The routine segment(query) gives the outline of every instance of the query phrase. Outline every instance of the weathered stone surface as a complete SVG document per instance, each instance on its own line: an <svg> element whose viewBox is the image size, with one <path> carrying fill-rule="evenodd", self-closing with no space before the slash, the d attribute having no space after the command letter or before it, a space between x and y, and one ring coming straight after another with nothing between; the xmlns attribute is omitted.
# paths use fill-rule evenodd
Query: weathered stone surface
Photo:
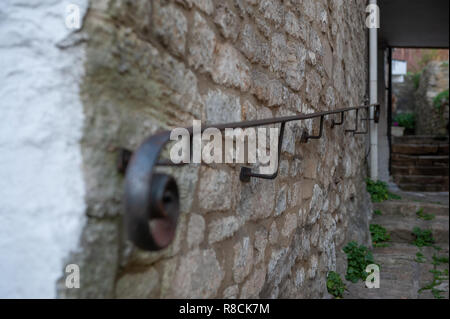
<svg viewBox="0 0 450 319"><path fill-rule="evenodd" d="M313 108L317 108L320 96L320 92L322 88L320 77L318 73L314 71L312 71L307 75L306 79L306 90L307 98L311 103L313 107Z"/></svg>
<svg viewBox="0 0 450 319"><path fill-rule="evenodd" d="M252 85L251 92L256 97L263 102L265 102L267 106L278 106L283 104L287 97L287 90L280 81L275 79L271 80L266 74L258 71L254 71L251 73L252 81Z"/></svg>
<svg viewBox="0 0 450 319"><path fill-rule="evenodd" d="M297 206L301 201L301 186L302 188L301 182L296 182L291 188L291 192L287 195L290 195L288 199L289 207L290 208Z"/></svg>
<svg viewBox="0 0 450 319"><path fill-rule="evenodd" d="M211 72L213 67L214 55L216 44L216 37L214 32L208 25L206 21L197 11L194 15L194 28L195 32L193 32L188 45L188 61L189 65L193 67L202 71Z"/></svg>
<svg viewBox="0 0 450 319"><path fill-rule="evenodd" d="M214 60L214 68L212 72L212 78L216 83L239 88L243 91L247 91L249 88L251 79L249 69L237 50L231 45L226 43L224 44L218 44L216 48L216 54Z"/></svg>
<svg viewBox="0 0 450 319"><path fill-rule="evenodd" d="M202 242L204 238L205 226L205 222L202 216L197 214L192 214L189 220L187 235L187 241L188 245L190 248L198 245Z"/></svg>
<svg viewBox="0 0 450 319"><path fill-rule="evenodd" d="M68 289L65 284L65 275L61 277L60 281L57 287L58 291L58 295L62 298L93 298L97 297L110 298L114 296L114 283L119 261L118 251L119 237L118 223L113 220L108 220L90 219L83 231L80 249L69 256L65 264L75 264L79 266L80 272L80 289Z"/></svg>
<svg viewBox="0 0 450 319"><path fill-rule="evenodd" d="M318 265L318 258L315 254L311 256L310 265L310 266L307 273L308 277L308 279L314 279L316 276Z"/></svg>
<svg viewBox="0 0 450 319"><path fill-rule="evenodd" d="M316 10L316 17L317 21L319 21L321 29L321 30L324 34L327 30L328 28L328 15L326 9L321 3L317 3Z"/></svg>
<svg viewBox="0 0 450 319"><path fill-rule="evenodd" d="M304 170L303 177L312 179L316 179L317 175L318 162L313 158L307 158L302 164L304 168Z"/></svg>
<svg viewBox="0 0 450 319"><path fill-rule="evenodd" d="M275 215L276 216L277 216L281 214L286 210L287 202L287 186L285 185L283 185L278 192L276 200Z"/></svg>
<svg viewBox="0 0 450 319"><path fill-rule="evenodd" d="M215 252L211 249L205 250L196 250L189 252L186 256L182 258L174 279L173 294L174 298L208 298L216 295L224 276L224 272L216 258Z"/></svg>
<svg viewBox="0 0 450 319"><path fill-rule="evenodd" d="M247 281L243 284L240 297L241 299L254 298L258 298L261 290L265 282L266 270L264 266L260 267L257 267L252 273L249 277Z"/></svg>
<svg viewBox="0 0 450 319"><path fill-rule="evenodd" d="M303 182L300 187L300 191L301 197L303 200L309 199L313 196L313 192L315 184L314 181L308 180L303 180Z"/></svg>
<svg viewBox="0 0 450 319"><path fill-rule="evenodd" d="M275 191L274 184L271 180L251 179L250 183L241 185L241 198L237 210L242 220L255 220L267 218L271 215L275 205Z"/></svg>
<svg viewBox="0 0 450 319"><path fill-rule="evenodd" d="M173 279L176 273L178 265L178 257L173 257L166 260L162 261L162 267L163 269L161 279L161 285L160 298L168 298L172 297L172 291Z"/></svg>
<svg viewBox="0 0 450 319"><path fill-rule="evenodd" d="M264 227L263 229L259 230L255 233L255 243L254 245L256 250L255 259L254 258L255 264L257 264L264 261L265 256L265 252L268 241L267 237L268 233Z"/></svg>
<svg viewBox="0 0 450 319"><path fill-rule="evenodd" d="M117 281L116 286L115 297L120 299L127 298L135 299L136 298L148 298L157 297L159 293L158 289L159 287L159 276L157 271L153 268L149 268L149 269L143 272L137 273L128 273L123 276Z"/></svg>
<svg viewBox="0 0 450 319"><path fill-rule="evenodd" d="M223 293L223 298L226 299L235 299L238 297L239 291L239 286L237 285L233 285L226 288Z"/></svg>
<svg viewBox="0 0 450 319"><path fill-rule="evenodd" d="M219 26L221 34L226 38L230 38L235 41L239 33L240 27L240 21L238 17L234 12L232 8L226 3L218 3L217 6L215 15L214 22Z"/></svg>
<svg viewBox="0 0 450 319"><path fill-rule="evenodd" d="M236 217L232 216L228 216L217 220L212 221L208 227L209 231L208 242L211 244L222 240L230 237L239 229L240 225L239 221Z"/></svg>
<svg viewBox="0 0 450 319"><path fill-rule="evenodd" d="M207 123L213 124L228 123L241 121L241 108L240 101L239 97L235 96L229 95L219 90L215 90L213 91L209 91L208 94L204 97L206 109L206 115Z"/></svg>
<svg viewBox="0 0 450 319"><path fill-rule="evenodd" d="M296 142L301 135L301 127L298 123L294 122L289 122L285 124L284 134L281 151L294 155L295 151ZM281 117L295 115L295 113L291 111L287 111L287 110L283 108L279 108L276 114L277 117Z"/></svg>
<svg viewBox="0 0 450 319"><path fill-rule="evenodd" d="M309 233L308 233L304 231L302 234L301 241L302 241L301 246L302 246L301 251L301 255L302 259L306 259L309 258L310 251L311 245L309 237Z"/></svg>
<svg viewBox="0 0 450 319"><path fill-rule="evenodd" d="M321 213L324 200L323 196L323 192L319 185L315 184L313 190L313 194L311 199L309 208L310 210L308 217L307 223L310 225L315 223L318 218L319 218Z"/></svg>
<svg viewBox="0 0 450 319"><path fill-rule="evenodd" d="M304 47L295 42L288 42L288 53L286 63L284 67L284 77L287 83L292 90L296 91L300 90L301 87L304 82L305 74L305 64L307 51Z"/></svg>
<svg viewBox="0 0 450 319"><path fill-rule="evenodd" d="M320 225L318 224L314 224L314 225L312 228L310 239L311 246L313 247L317 247L318 245L319 238L320 234Z"/></svg>
<svg viewBox="0 0 450 319"><path fill-rule="evenodd" d="M314 0L308 0L304 1L295 1L300 4L298 8L296 9L298 10L304 14L308 19L308 21L310 21L316 18L316 1Z"/></svg>
<svg viewBox="0 0 450 319"><path fill-rule="evenodd" d="M285 16L285 21L284 28L287 33L292 36L298 38L300 33L300 26L298 17L293 12L289 11L288 11Z"/></svg>
<svg viewBox="0 0 450 319"><path fill-rule="evenodd" d="M263 35L269 40L272 33L272 28L270 22L263 18L265 17L257 16L254 18L258 29L261 33Z"/></svg>
<svg viewBox="0 0 450 319"><path fill-rule="evenodd" d="M283 23L284 17L284 8L278 0L274 1L266 0L261 0L259 6L259 10L264 16L267 19L274 23L276 27L280 27Z"/></svg>
<svg viewBox="0 0 450 319"><path fill-rule="evenodd" d="M310 48L312 49L314 53L318 54L319 56L323 56L323 47L321 39L317 32L313 29L311 29L309 37Z"/></svg>
<svg viewBox="0 0 450 319"><path fill-rule="evenodd" d="M127 14L132 15L135 19L136 27L139 32L148 33L150 30L151 23L152 9L151 3L145 0L131 1L115 0L117 1L110 1L110 5L109 10L110 14L114 17L121 20L126 20Z"/></svg>
<svg viewBox="0 0 450 319"><path fill-rule="evenodd" d="M279 164L279 176L282 177L287 177L289 174L289 161L285 160L281 160Z"/></svg>
<svg viewBox="0 0 450 319"><path fill-rule="evenodd" d="M275 33L271 36L270 49L270 70L273 72L278 72L282 73L284 66L287 61L287 49L286 38L284 33Z"/></svg>
<svg viewBox="0 0 450 319"><path fill-rule="evenodd" d="M287 213L285 220L281 233L284 237L290 237L290 236L297 226L297 213L293 212L288 214Z"/></svg>
<svg viewBox="0 0 450 319"><path fill-rule="evenodd" d="M187 28L187 20L183 13L173 5L163 6L159 6L159 1L155 3L155 12L153 21L156 35L161 38L163 44L167 46L172 53L179 56L184 55L185 49Z"/></svg>
<svg viewBox="0 0 450 319"><path fill-rule="evenodd" d="M237 243L234 247L234 253L233 276L235 283L241 283L244 279L250 272L252 268L253 262L253 246L250 241L250 237L245 237L242 241Z"/></svg>
<svg viewBox="0 0 450 319"><path fill-rule="evenodd" d="M273 222L272 223L270 229L269 238L269 242L274 245L277 244L279 236L279 233L277 225L275 221Z"/></svg>
<svg viewBox="0 0 450 319"><path fill-rule="evenodd" d="M230 187L231 182L231 178L230 174L225 171L202 167L201 180L200 179L199 191L198 193L200 205L203 209L208 210L228 210L231 206L231 198L232 190Z"/></svg>
<svg viewBox="0 0 450 319"><path fill-rule="evenodd" d="M214 4L212 0L176 0L176 2L178 2L189 8L191 8L194 6L198 8L205 13L209 15L213 13L214 8Z"/></svg>
<svg viewBox="0 0 450 319"><path fill-rule="evenodd" d="M299 288L302 286L305 278L305 271L303 267L302 267L298 270L297 270L295 278L295 286Z"/></svg>
<svg viewBox="0 0 450 319"><path fill-rule="evenodd" d="M331 87L331 86L327 88L326 93L325 101L326 105L330 107L330 108L334 108L334 107L336 104L336 100L333 87Z"/></svg>
<svg viewBox="0 0 450 319"><path fill-rule="evenodd" d="M178 169L171 170L171 174L176 179L180 198L180 211L184 213L191 211L192 202L195 196L197 185L200 167L195 164L191 164L191 165Z"/></svg>
<svg viewBox="0 0 450 319"><path fill-rule="evenodd" d="M266 282L260 295L260 297L265 298L268 296L272 297L277 296L282 298L287 296L288 292L282 289L284 287L288 284L289 278L292 274L292 271L296 261L299 257L301 252L301 243L299 230L298 229L288 247L277 250L272 250L272 255L268 265L267 277Z"/></svg>
<svg viewBox="0 0 450 319"><path fill-rule="evenodd" d="M239 43L239 47L243 54L252 62L259 63L264 66L268 66L270 64L269 57L269 46L266 40L262 36L258 34L257 30L250 24L245 24L242 30Z"/></svg>
<svg viewBox="0 0 450 319"><path fill-rule="evenodd" d="M272 252L270 261L269 261L267 273L269 278L271 279L277 275L278 275L278 272L276 272L277 266L280 267L282 266L282 262L281 262L285 257L288 251L288 248L282 248L284 249L273 250Z"/></svg>

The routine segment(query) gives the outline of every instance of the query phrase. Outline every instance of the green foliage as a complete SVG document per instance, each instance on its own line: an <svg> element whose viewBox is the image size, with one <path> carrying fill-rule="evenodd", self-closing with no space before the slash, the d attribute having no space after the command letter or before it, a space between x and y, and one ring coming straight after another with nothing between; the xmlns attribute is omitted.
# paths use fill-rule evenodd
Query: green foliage
<svg viewBox="0 0 450 319"><path fill-rule="evenodd" d="M374 247L385 247L390 246L386 243L390 240L390 236L389 234L385 228L377 224L371 224L369 228L371 233L372 240Z"/></svg>
<svg viewBox="0 0 450 319"><path fill-rule="evenodd" d="M398 123L398 126L404 127L407 129L413 130L415 127L415 114L413 113L399 113L401 114L397 114L394 118L393 121Z"/></svg>
<svg viewBox="0 0 450 319"><path fill-rule="evenodd" d="M443 105L448 104L449 102L449 89L448 89L441 92L433 99L433 103L434 107L440 111Z"/></svg>
<svg viewBox="0 0 450 319"><path fill-rule="evenodd" d="M441 63L441 67L448 67L449 66L449 62L447 61L445 61Z"/></svg>
<svg viewBox="0 0 450 319"><path fill-rule="evenodd" d="M372 202L381 202L385 200L392 199L400 199L400 196L394 194L389 192L386 183L382 181L376 181L376 182L368 178L367 180L366 178L366 187L371 197Z"/></svg>
<svg viewBox="0 0 450 319"><path fill-rule="evenodd" d="M416 255L415 261L419 263L424 263L426 261L425 257L421 252L417 252Z"/></svg>
<svg viewBox="0 0 450 319"><path fill-rule="evenodd" d="M412 78L415 90L417 90L419 87L421 75L421 72L417 72L413 74L412 73Z"/></svg>
<svg viewBox="0 0 450 319"><path fill-rule="evenodd" d="M409 71L408 71L406 75L407 77L411 78L412 81L414 86L414 90L417 90L419 88L421 75L421 71L415 72L414 73Z"/></svg>
<svg viewBox="0 0 450 319"><path fill-rule="evenodd" d="M438 266L444 263L448 264L449 263L449 259L448 256L439 256L433 255L433 259L432 264L436 266Z"/></svg>
<svg viewBox="0 0 450 319"><path fill-rule="evenodd" d="M383 213L379 210L374 210L373 214L376 215L381 216L382 214Z"/></svg>
<svg viewBox="0 0 450 319"><path fill-rule="evenodd" d="M328 292L336 298L338 299L343 298L343 294L346 288L346 287L341 278L339 274L333 271L330 271L327 276L327 288Z"/></svg>
<svg viewBox="0 0 450 319"><path fill-rule="evenodd" d="M429 246L433 246L433 245L435 241L433 237L432 238L432 234L431 230L423 230L418 227L415 227L412 232L415 237L415 239L412 243L418 247Z"/></svg>
<svg viewBox="0 0 450 319"><path fill-rule="evenodd" d="M424 213L423 208L419 209L416 213L416 216L420 219L427 220L431 220L435 218L435 215L433 214Z"/></svg>
<svg viewBox="0 0 450 319"><path fill-rule="evenodd" d="M363 245L358 246L358 244L354 241L350 241L343 249L347 256L347 261L348 265L347 268L347 272L345 278L350 281L354 283L358 282L358 279L365 280L368 274L365 270L368 264L374 264L373 256L371 252L368 248Z"/></svg>
<svg viewBox="0 0 450 319"><path fill-rule="evenodd" d="M429 272L433 274L433 281L422 288L418 290L419 293L425 290L431 290L431 292L436 299L441 299L444 297L440 294L445 291L437 289L436 286L440 285L442 282L449 279L448 269L445 269L442 271L435 268L429 271Z"/></svg>

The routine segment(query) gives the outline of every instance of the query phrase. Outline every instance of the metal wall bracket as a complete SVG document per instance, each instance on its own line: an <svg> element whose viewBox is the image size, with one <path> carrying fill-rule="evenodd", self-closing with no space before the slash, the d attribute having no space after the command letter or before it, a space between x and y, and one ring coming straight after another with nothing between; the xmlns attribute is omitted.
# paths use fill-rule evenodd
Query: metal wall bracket
<svg viewBox="0 0 450 319"><path fill-rule="evenodd" d="M356 109L355 124L355 129L345 130L345 133L353 133L353 134L357 131L358 127L358 119L359 109Z"/></svg>
<svg viewBox="0 0 450 319"><path fill-rule="evenodd" d="M265 179L274 179L277 177L279 168L280 158L281 151L284 133L285 122L281 123L278 139L277 167L275 172L272 174L265 174L253 173L250 167L241 167L240 176L240 181L244 182L248 182L250 181L250 177L253 177Z"/></svg>
<svg viewBox="0 0 450 319"><path fill-rule="evenodd" d="M167 174L156 173L154 170L156 166L178 166L186 164L175 164L167 160L159 160L160 154L165 145L170 141L170 131L164 131L148 137L134 152L124 149L120 149L118 161L118 172L125 172L124 194L125 224L128 237L137 247L147 250L159 250L168 246L172 241L175 235L176 226L179 214L179 194L175 180ZM299 142L305 143L310 139L321 139L323 132L323 124L325 116L341 114L340 122L332 121L332 127L344 124L344 113L354 110L358 113L360 109L364 109L368 112L371 107L375 107L374 122L378 122L379 116L379 104L370 104L360 106L343 108L336 110L251 121L206 126L202 127L202 132L208 128L214 127L222 131L226 128L243 128L281 124L278 139L278 165L274 174L261 174L255 173L248 167L241 167L240 178L241 182L249 182L251 177L267 179L277 178L285 126L286 122L298 121L320 117L320 126L318 135L310 135L304 131ZM367 129L358 133L358 116L356 116L355 129L345 131L357 134L367 134ZM192 138L193 128L187 128ZM371 121L368 117L360 120Z"/></svg>
<svg viewBox="0 0 450 319"><path fill-rule="evenodd" d="M344 123L344 118L345 112L343 112L339 114L341 114L341 116L340 120L341 121L337 122L333 119L332 120L331 128L335 128L333 127L341 125Z"/></svg>
<svg viewBox="0 0 450 319"><path fill-rule="evenodd" d="M322 137L323 129L324 115L323 115L321 116L320 117L320 123L319 134L317 135L309 135L309 133L305 131L302 134L300 141L300 143L307 143L309 139L319 139Z"/></svg>
<svg viewBox="0 0 450 319"><path fill-rule="evenodd" d="M353 132L354 136L356 134L367 134L368 132L368 122L366 125L366 129L363 131L357 131ZM366 111L367 118L363 118L360 120L364 121L368 121L367 122L371 120L369 116L370 114L369 115L369 111L367 108Z"/></svg>

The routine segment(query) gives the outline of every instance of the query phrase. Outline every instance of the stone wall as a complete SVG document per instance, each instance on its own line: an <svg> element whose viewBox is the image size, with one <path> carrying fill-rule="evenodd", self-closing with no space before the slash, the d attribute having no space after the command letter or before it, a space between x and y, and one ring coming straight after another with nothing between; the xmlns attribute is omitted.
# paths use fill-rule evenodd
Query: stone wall
<svg viewBox="0 0 450 319"><path fill-rule="evenodd" d="M416 103L415 93L417 88L415 86L412 74L409 74L404 77L404 82L398 83L392 82L392 93L393 97L392 106L392 116L395 117L395 115L402 113L415 113L415 101Z"/></svg>
<svg viewBox="0 0 450 319"><path fill-rule="evenodd" d="M443 91L449 89L449 69L448 62L432 61L423 70L420 78L419 87L415 93L416 103L416 113L417 117L416 124L416 135L422 135L443 136L448 135L449 111L449 107L448 103L440 108L435 108L433 101L436 96Z"/></svg>
<svg viewBox="0 0 450 319"><path fill-rule="evenodd" d="M82 135L75 145L81 149L84 204L79 207L85 211L80 238L73 242L76 247L58 265L57 296L62 298L83 297L199 298L226 297L314 298L326 297L326 275L329 270L345 269L345 260L340 257L342 246L352 239L370 246L368 227L371 206L364 182L367 172L367 135L344 135L344 129L353 128L354 114L348 114L346 125L330 129L331 118L327 116L322 139L299 144L302 130L318 130L318 120L287 124L281 157L279 177L274 180L252 179L250 183L239 182L239 165L190 165L172 170L181 192L181 213L174 242L167 248L158 252L142 252L125 239L122 217L123 176L116 169L117 148L136 149L145 137L162 129L192 125L192 118L208 123L229 122L322 111L361 104L366 91L368 65L367 60L365 17L365 1L197 0L103 0L90 2L80 31L71 33L57 48L66 53L82 50L84 63L75 96L81 101L84 113ZM65 264L79 264L82 288L68 290L65 286ZM71 190L74 185L69 182L59 187ZM66 207L63 197L60 208Z"/></svg>

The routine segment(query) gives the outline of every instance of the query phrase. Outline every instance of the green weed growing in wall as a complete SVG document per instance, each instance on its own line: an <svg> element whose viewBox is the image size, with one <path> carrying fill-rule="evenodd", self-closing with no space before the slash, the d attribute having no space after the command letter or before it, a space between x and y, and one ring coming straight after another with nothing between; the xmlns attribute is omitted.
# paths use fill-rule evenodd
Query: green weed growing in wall
<svg viewBox="0 0 450 319"><path fill-rule="evenodd" d="M382 226L377 224L371 224L369 228L371 233L372 242L374 247L385 247L389 246L388 241L390 240L390 236L386 229Z"/></svg>
<svg viewBox="0 0 450 319"><path fill-rule="evenodd" d="M441 111L442 106L449 103L449 89L448 89L441 92L437 95L435 97L433 100L433 104L436 109L440 111Z"/></svg>
<svg viewBox="0 0 450 319"><path fill-rule="evenodd" d="M365 280L368 274L365 270L368 264L374 264L373 256L371 252L368 248L363 245L359 245L354 241L350 241L343 249L347 256L347 272L345 278L351 282L356 283L360 279Z"/></svg>
<svg viewBox="0 0 450 319"><path fill-rule="evenodd" d="M435 216L434 214L424 213L424 211L422 207L421 209L419 209L416 213L417 218L425 220L431 220L435 218Z"/></svg>
<svg viewBox="0 0 450 319"><path fill-rule="evenodd" d="M401 197L392 193L388 191L388 188L386 183L382 181L374 181L367 177L366 182L366 188L369 193L371 197L372 202L381 202L385 200L392 199L400 199Z"/></svg>
<svg viewBox="0 0 450 319"><path fill-rule="evenodd" d="M435 242L434 238L433 238L431 230L423 230L419 227L415 227L412 232L415 237L415 239L412 243L418 247L431 246L433 246Z"/></svg>
<svg viewBox="0 0 450 319"><path fill-rule="evenodd" d="M330 271L327 276L327 291L337 299L339 299L343 298L343 294L346 288L345 284L343 282L339 274L333 271Z"/></svg>

